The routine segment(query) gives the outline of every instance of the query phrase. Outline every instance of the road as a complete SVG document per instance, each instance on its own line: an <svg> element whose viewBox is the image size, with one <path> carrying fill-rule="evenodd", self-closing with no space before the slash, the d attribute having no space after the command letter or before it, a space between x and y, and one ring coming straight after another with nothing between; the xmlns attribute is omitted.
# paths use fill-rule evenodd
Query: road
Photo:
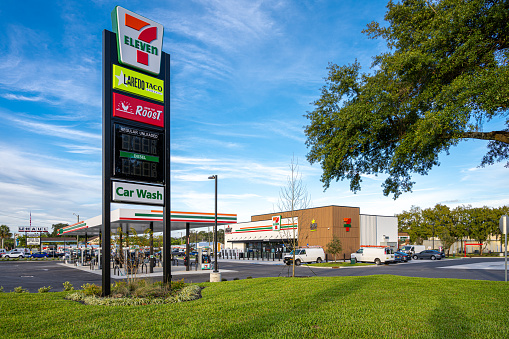
<svg viewBox="0 0 509 339"><path fill-rule="evenodd" d="M363 276L377 274L386 274L413 277L442 278L501 281L505 280L504 258L490 258L446 259L438 261L420 260L397 264L348 267L339 269L304 266L296 267L296 276ZM101 276L86 270L82 270L62 265L55 261L0 261L0 286L4 287L5 292L13 291L15 287L20 286L32 292L36 292L40 287L51 286L53 291L62 291L65 280L71 282L75 288L79 288L86 283L102 284ZM219 262L221 277L226 280L266 277L286 277L291 275L291 267L283 265L277 262L254 262L228 260ZM173 280L184 279L185 282L204 282L209 280L209 270L198 273L191 272L173 272ZM156 280L162 280L161 276L150 278Z"/></svg>

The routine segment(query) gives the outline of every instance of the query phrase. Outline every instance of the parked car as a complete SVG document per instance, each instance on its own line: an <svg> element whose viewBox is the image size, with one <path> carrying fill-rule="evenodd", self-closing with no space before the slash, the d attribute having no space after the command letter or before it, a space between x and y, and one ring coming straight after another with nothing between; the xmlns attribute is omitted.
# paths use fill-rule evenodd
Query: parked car
<svg viewBox="0 0 509 339"><path fill-rule="evenodd" d="M408 262L406 261L411 260L411 255L408 254L400 251L396 251L395 254L395 260L401 262Z"/></svg>
<svg viewBox="0 0 509 339"><path fill-rule="evenodd" d="M437 254L441 256L441 258L445 258L445 253L437 250L430 250L436 252Z"/></svg>
<svg viewBox="0 0 509 339"><path fill-rule="evenodd" d="M31 258L44 258L48 257L48 253L44 252L36 252L38 253L34 253L29 256Z"/></svg>
<svg viewBox="0 0 509 339"><path fill-rule="evenodd" d="M442 257L441 252L440 252L433 250L425 250L418 253L416 253L411 257L415 260L419 259L423 259L440 260Z"/></svg>
<svg viewBox="0 0 509 339"><path fill-rule="evenodd" d="M3 255L4 258L23 258L25 257L24 252L20 251L10 251Z"/></svg>
<svg viewBox="0 0 509 339"><path fill-rule="evenodd" d="M47 251L48 257L55 258L63 257L64 255L64 253L62 252L49 251L48 253Z"/></svg>

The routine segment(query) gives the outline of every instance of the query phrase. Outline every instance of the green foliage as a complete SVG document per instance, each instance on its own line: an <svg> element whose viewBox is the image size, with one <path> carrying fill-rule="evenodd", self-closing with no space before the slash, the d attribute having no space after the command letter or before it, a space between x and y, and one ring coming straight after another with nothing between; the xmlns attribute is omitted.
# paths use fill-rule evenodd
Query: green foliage
<svg viewBox="0 0 509 339"><path fill-rule="evenodd" d="M4 291L4 290L3 286L0 286L0 293L3 293Z"/></svg>
<svg viewBox="0 0 509 339"><path fill-rule="evenodd" d="M27 293L30 292L26 289L24 289L20 286L14 288L14 293Z"/></svg>
<svg viewBox="0 0 509 339"><path fill-rule="evenodd" d="M1 246L0 248L5 248L4 245L4 239L8 239L12 237L12 233L10 231L9 227L6 225L0 225L0 232Z"/></svg>
<svg viewBox="0 0 509 339"><path fill-rule="evenodd" d="M326 245L327 251L327 252L332 254L333 256L334 254L334 259L336 262L336 255L340 253L342 250L342 244L340 238L335 235L334 235L332 240Z"/></svg>
<svg viewBox="0 0 509 339"><path fill-rule="evenodd" d="M64 291L73 291L74 289L73 284L72 284L68 281L67 281L63 283Z"/></svg>
<svg viewBox="0 0 509 339"><path fill-rule="evenodd" d="M38 293L45 293L49 292L52 288L51 286L45 287L45 286L38 289Z"/></svg>
<svg viewBox="0 0 509 339"><path fill-rule="evenodd" d="M192 301L201 298L201 288L196 285L190 285L185 287L173 295L168 295L164 296L160 295L155 296L150 294L150 293L144 296L140 292L147 289L148 285L145 285L136 290L137 295L133 295L130 297L112 297L100 298L94 295L88 296L81 291L68 295L65 298L69 300L78 301L82 301L88 305L120 306L152 305L178 303L176 302Z"/></svg>
<svg viewBox="0 0 509 339"><path fill-rule="evenodd" d="M186 285L184 281L184 279L180 279L182 280L171 281L171 289L172 291L176 291L181 289L185 287Z"/></svg>
<svg viewBox="0 0 509 339"><path fill-rule="evenodd" d="M82 285L82 293L86 295L87 296L97 296L101 295L102 289L102 287L95 284L85 283L87 284Z"/></svg>
<svg viewBox="0 0 509 339"><path fill-rule="evenodd" d="M329 72L320 98L314 102L315 109L306 115L310 122L305 130L309 152L306 158L312 163L320 163L323 171L321 179L326 189L333 180L350 180L350 190L355 192L361 189L362 175L382 174L387 176L383 184L383 193L397 198L401 193L411 191L413 174L425 175L439 163L439 153L446 152L461 140L470 138L488 140L488 150L480 165L509 159L509 135L507 115L509 104L509 2L502 0L483 1L445 0L436 1L412 0L388 4L385 19L388 23L383 26L376 22L370 23L365 31L370 38L384 38L390 51L374 57L371 74L361 73L360 63L341 66L329 64ZM491 120L500 120L498 131L483 131L483 124Z"/></svg>
<svg viewBox="0 0 509 339"><path fill-rule="evenodd" d="M451 211L446 205L437 204L432 208L422 209L413 205L409 211L404 211L397 215L398 219L398 230L401 232L408 232L410 236L410 243L422 244L423 239L427 239L434 236L439 236L445 251L458 240L464 238L473 239L482 244L492 235L500 236L500 231L498 225L500 217L505 214L509 214L509 206L505 206L497 208L491 208L486 206L475 208L468 206L460 206Z"/></svg>

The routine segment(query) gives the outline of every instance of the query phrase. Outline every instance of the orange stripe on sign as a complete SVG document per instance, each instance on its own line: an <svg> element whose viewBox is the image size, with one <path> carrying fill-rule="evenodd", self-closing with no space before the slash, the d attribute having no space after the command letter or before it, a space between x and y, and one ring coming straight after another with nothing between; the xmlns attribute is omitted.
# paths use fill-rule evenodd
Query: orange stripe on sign
<svg viewBox="0 0 509 339"><path fill-rule="evenodd" d="M150 24L146 22L132 16L126 13L125 16L125 25L129 27L139 31L142 28Z"/></svg>

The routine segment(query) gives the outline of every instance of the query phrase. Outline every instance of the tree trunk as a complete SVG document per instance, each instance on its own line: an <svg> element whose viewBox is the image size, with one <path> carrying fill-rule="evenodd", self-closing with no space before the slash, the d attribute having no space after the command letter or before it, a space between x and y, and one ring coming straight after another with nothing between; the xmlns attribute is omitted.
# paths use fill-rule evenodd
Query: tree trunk
<svg viewBox="0 0 509 339"><path fill-rule="evenodd" d="M460 134L461 139L462 138L468 138L484 140L489 140L498 141L504 143L509 144L509 132L507 131L492 131L490 132L464 132Z"/></svg>

